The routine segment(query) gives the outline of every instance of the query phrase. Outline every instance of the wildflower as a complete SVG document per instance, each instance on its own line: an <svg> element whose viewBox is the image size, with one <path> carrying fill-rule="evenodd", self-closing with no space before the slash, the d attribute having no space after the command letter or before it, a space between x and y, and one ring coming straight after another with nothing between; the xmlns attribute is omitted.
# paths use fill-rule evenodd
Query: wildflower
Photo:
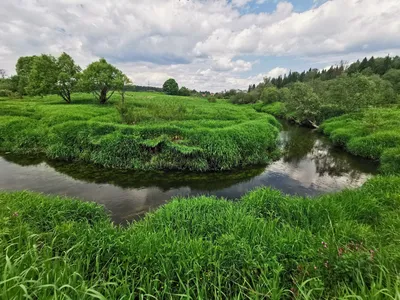
<svg viewBox="0 0 400 300"><path fill-rule="evenodd" d="M325 267L328 268L328 262L327 260L324 264Z"/></svg>
<svg viewBox="0 0 400 300"><path fill-rule="evenodd" d="M314 270L317 270L317 268L318 267L314 266Z"/></svg>
<svg viewBox="0 0 400 300"><path fill-rule="evenodd" d="M339 248L338 251L338 255L341 256L343 255L344 251L344 249L343 248Z"/></svg>
<svg viewBox="0 0 400 300"><path fill-rule="evenodd" d="M18 212L14 212L13 215L13 217L18 217L19 215L19 213Z"/></svg>

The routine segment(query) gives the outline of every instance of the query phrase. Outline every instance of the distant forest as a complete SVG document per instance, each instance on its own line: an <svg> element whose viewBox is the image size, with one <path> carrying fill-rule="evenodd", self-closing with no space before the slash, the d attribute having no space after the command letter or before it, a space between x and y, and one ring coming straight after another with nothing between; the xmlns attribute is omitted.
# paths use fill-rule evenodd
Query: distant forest
<svg viewBox="0 0 400 300"><path fill-rule="evenodd" d="M163 92L163 88L162 87L144 86L134 85L130 85L132 86L128 86L124 89L126 89L126 91L137 92Z"/></svg>

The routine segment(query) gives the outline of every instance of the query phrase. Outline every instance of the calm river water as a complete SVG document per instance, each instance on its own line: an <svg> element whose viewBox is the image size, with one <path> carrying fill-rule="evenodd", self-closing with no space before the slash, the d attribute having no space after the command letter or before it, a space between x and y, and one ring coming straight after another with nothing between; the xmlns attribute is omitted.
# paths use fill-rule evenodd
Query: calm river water
<svg viewBox="0 0 400 300"><path fill-rule="evenodd" d="M235 171L216 173L156 172L143 172L105 169L92 165L77 163L69 163L47 160L43 157L32 157L4 154L0 155L0 190L29 190L51 194L71 196L102 204L109 210L114 221L120 223L139 218L149 211L165 203L175 196L213 195L230 199L240 198L245 193L257 187L266 186L281 190L285 193L311 196L359 186L377 172L378 164L372 161L353 156L333 146L325 137L308 129L286 124L283 124L284 128L280 134L280 138L283 155L281 159L266 166L253 167Z"/></svg>

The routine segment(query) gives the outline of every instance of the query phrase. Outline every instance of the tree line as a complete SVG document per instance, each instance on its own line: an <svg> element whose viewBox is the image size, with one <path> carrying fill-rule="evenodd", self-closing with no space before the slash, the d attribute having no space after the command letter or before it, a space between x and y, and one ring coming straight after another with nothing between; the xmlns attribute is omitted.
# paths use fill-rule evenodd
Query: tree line
<svg viewBox="0 0 400 300"><path fill-rule="evenodd" d="M20 57L17 62L16 69L17 74L8 78L3 78L0 83L1 96L10 96L21 97L25 95L34 96L43 96L49 94L58 94L67 104L72 102L72 92L89 92L93 94L98 101L102 104L106 103L116 91L124 95L124 88L132 83L130 79L121 71L114 66L110 64L103 58L89 64L87 68L83 71L75 62L71 56L64 52L57 58L48 54Z"/></svg>
<svg viewBox="0 0 400 300"><path fill-rule="evenodd" d="M232 103L239 104L259 103L262 105L281 102L282 114L298 123L304 123L315 126L327 119L346 113L358 111L364 108L374 106L384 106L400 103L400 57L386 57L379 58L365 58L346 67L343 63L338 66L334 66L324 70L310 69L301 73L291 72L286 76L281 76L277 78L265 78L263 82L255 86L251 84L247 92L237 92L229 98Z"/></svg>
<svg viewBox="0 0 400 300"><path fill-rule="evenodd" d="M42 96L50 94L57 94L67 103L71 103L73 92L89 92L93 94L100 104L104 104L117 92L121 94L122 102L126 91L148 91L150 87L134 86L129 78L120 70L109 63L103 58L89 64L87 68L83 70L79 65L77 65L71 56L64 52L58 57L46 54L20 57L16 64L16 75L7 78L6 73L2 68L0 71L0 96L7 96L13 98L19 98L26 95L33 96ZM203 96L202 92L198 92L195 90L190 90L184 86L180 88L174 78L170 78L164 84L162 88L151 87L151 90L157 92L163 92L169 95L194 96Z"/></svg>

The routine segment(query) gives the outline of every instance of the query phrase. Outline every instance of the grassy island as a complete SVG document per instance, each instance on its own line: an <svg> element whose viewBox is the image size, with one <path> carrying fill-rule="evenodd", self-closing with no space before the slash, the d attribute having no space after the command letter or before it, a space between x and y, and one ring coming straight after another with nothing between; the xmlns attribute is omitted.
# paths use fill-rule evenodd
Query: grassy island
<svg viewBox="0 0 400 300"><path fill-rule="evenodd" d="M75 94L73 104L62 103L57 96L29 97L19 100L11 100L4 98L0 100L0 150L15 153L45 153L49 158L67 160L78 160L113 168L126 168L142 170L159 169L174 169L200 171L217 170L228 170L237 167L266 163L271 159L276 146L279 124L272 116L255 112L250 108L238 107L222 101L211 103L203 98L171 96L154 93L126 93L123 107L119 102L119 97L111 98L110 103L104 105L94 104L91 94Z"/></svg>

